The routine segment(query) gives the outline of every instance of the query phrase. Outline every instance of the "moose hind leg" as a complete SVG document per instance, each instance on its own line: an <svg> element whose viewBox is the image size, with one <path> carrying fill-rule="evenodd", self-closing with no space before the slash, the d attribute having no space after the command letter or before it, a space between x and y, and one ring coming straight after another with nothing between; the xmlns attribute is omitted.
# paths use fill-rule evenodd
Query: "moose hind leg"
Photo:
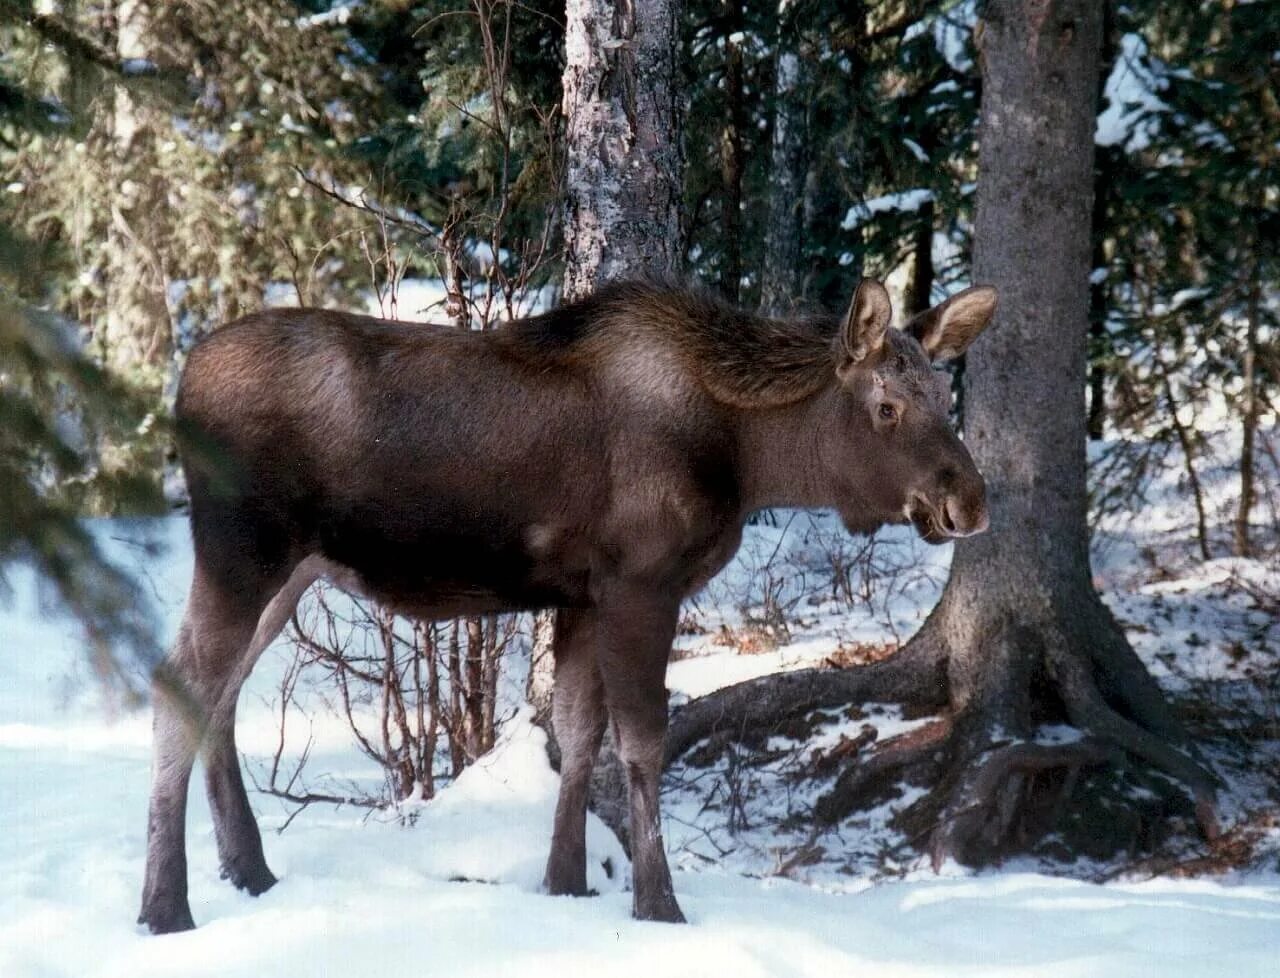
<svg viewBox="0 0 1280 978"><path fill-rule="evenodd" d="M255 897L271 888L278 881L266 863L259 827L247 797L234 736L236 705L241 687L264 650L278 636L294 610L301 596L318 575L311 561L303 561L259 616L256 628L210 719L203 750L207 794L212 814L222 877Z"/></svg>
<svg viewBox="0 0 1280 978"><path fill-rule="evenodd" d="M271 888L277 881L266 862L259 828L249 803L240 767L234 736L234 708L213 721L208 732L203 752L207 794L212 814L220 866L220 876L255 897Z"/></svg>
<svg viewBox="0 0 1280 978"><path fill-rule="evenodd" d="M153 754L151 794L149 805L146 867L142 903L138 922L158 934L188 930L194 927L187 896L187 867L185 845L185 822L189 779L199 743L202 720L196 700L182 679L183 665L195 659L190 619L184 620L169 660L158 669L153 684Z"/></svg>
<svg viewBox="0 0 1280 978"><path fill-rule="evenodd" d="M606 720L602 683L597 664L596 642L597 632L593 612L563 609L556 613L554 641L555 679L553 698L553 724L561 755L561 786L555 816L555 824L544 884L547 891L554 895L587 896L585 824L591 775L603 736Z"/></svg>
<svg viewBox="0 0 1280 978"><path fill-rule="evenodd" d="M219 729L227 723L227 689L238 690L245 659L261 611L272 589L265 583L241 581L236 590L218 582L201 566L199 554L187 610L171 655L157 670L153 682L154 736L151 798L149 806L147 860L142 905L138 920L156 934L191 929L194 925L188 904L185 824L188 788L193 762L212 729ZM217 747L226 741L215 735L213 754L218 761L226 754ZM233 791L221 793L235 806L238 802ZM215 805L215 826L223 821Z"/></svg>
<svg viewBox="0 0 1280 978"><path fill-rule="evenodd" d="M633 878L633 914L637 919L677 923L686 921L675 897L660 830L659 791L667 720L666 666L675 632L679 605L678 597L627 587L605 589L600 602L599 666L620 756L628 778Z"/></svg>

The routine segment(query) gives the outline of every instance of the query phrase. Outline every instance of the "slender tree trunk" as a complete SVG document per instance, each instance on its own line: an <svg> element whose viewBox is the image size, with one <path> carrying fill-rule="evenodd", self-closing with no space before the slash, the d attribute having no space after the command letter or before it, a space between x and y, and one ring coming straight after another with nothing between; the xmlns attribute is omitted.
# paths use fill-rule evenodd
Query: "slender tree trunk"
<svg viewBox="0 0 1280 978"><path fill-rule="evenodd" d="M1255 257L1251 277L1248 300L1245 347L1242 373L1244 406L1242 424L1242 444L1240 458L1240 498L1234 524L1234 551L1239 556L1251 556L1252 550L1249 522L1256 497L1254 478L1255 437L1260 413L1257 380L1258 325L1261 313L1261 261Z"/></svg>
<svg viewBox="0 0 1280 978"><path fill-rule="evenodd" d="M460 625L460 619L454 619L449 625L449 634L447 660L447 672L449 684L449 744L451 759L451 775L456 778L466 766L467 762L464 746L464 709Z"/></svg>
<svg viewBox="0 0 1280 978"><path fill-rule="evenodd" d="M734 303L738 302L742 275L742 230L743 136L746 120L744 101L743 58L738 35L742 27L742 0L723 0L725 27L725 79L726 117L721 136L721 230L724 248L720 278L720 289L725 298Z"/></svg>
<svg viewBox="0 0 1280 978"><path fill-rule="evenodd" d="M920 207L914 234L910 278L906 294L904 316L908 318L926 310L932 305L930 299L935 276L935 270L932 255L932 248L934 232L935 208L933 201L926 201Z"/></svg>
<svg viewBox="0 0 1280 978"><path fill-rule="evenodd" d="M1107 331L1108 294L1105 274L1094 278L1094 273L1107 267L1107 240L1105 236L1109 203L1108 196L1112 191L1112 170L1120 150L1112 147L1096 152L1092 229L1093 247L1091 262L1088 398L1087 432L1090 440L1101 440L1105 433L1106 409L1106 372L1101 358L1110 351L1110 337ZM1111 4L1105 2L1103 16L1103 35L1096 89L1096 105L1099 113L1103 107L1105 86L1120 54L1119 35L1116 29Z"/></svg>
<svg viewBox="0 0 1280 978"><path fill-rule="evenodd" d="M775 63L774 112L770 162L769 202L761 292L761 308L766 314L786 313L802 296L804 271L802 257L805 188L807 171L807 113L810 94L809 71L799 38L799 27L792 2L780 12Z"/></svg>
<svg viewBox="0 0 1280 978"><path fill-rule="evenodd" d="M1197 539L1202 559L1207 561L1211 557L1208 540L1207 516L1202 486L1195 463L1195 442L1191 432L1178 418L1179 404L1174 392L1169 372L1157 351L1155 355L1161 380L1161 387L1164 394L1170 415L1170 419L1181 450L1197 516Z"/></svg>
<svg viewBox="0 0 1280 978"><path fill-rule="evenodd" d="M164 205L163 193L153 177L155 161L155 136L146 110L126 86L118 84L113 95L110 169L112 190L107 237L105 316L98 343L109 366L160 391L173 349L164 277L154 239L156 223ZM150 0L120 0L115 7L117 53L122 62L147 60L150 56L153 13Z"/></svg>
<svg viewBox="0 0 1280 978"><path fill-rule="evenodd" d="M1094 238L1092 247L1089 314L1089 354L1087 434L1090 440L1101 440L1105 433L1106 409L1105 370L1101 361L1109 340L1106 325L1108 306L1107 282L1103 274L1093 278L1093 271L1107 267L1106 244L1102 230L1106 216L1105 190L1108 179L1105 169L1100 166L1095 186L1093 217Z"/></svg>
<svg viewBox="0 0 1280 978"><path fill-rule="evenodd" d="M465 690L464 694L466 745L469 760L473 760L484 752L483 693L483 669L486 646L485 621L479 616L465 619L467 646L465 661Z"/></svg>

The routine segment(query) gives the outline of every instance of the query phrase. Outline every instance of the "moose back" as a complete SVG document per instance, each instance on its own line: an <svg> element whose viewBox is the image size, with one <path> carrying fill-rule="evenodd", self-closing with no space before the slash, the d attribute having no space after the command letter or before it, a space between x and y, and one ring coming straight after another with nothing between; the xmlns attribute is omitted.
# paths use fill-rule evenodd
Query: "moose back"
<svg viewBox="0 0 1280 978"><path fill-rule="evenodd" d="M653 282L616 283L577 303L485 333L406 324L323 310L279 309L257 313L217 331L191 351L177 398L180 450L190 494L195 568L188 606L171 654L154 676L155 731L146 874L140 920L157 933L189 929L184 812L193 761L202 756L223 876L256 896L274 884L242 780L234 736L235 705L241 685L309 585L319 577L423 620L513 610L555 608L553 721L562 750L562 784L544 885L551 894L586 894L585 820L589 777L607 720L613 721L628 779L635 915L644 920L681 921L659 830L658 788L667 718L665 671L681 600L698 589L733 556L750 513L771 506L832 507L853 533L910 521L932 543L986 528L985 484L948 422L949 385L930 363L961 354L994 314L995 291L973 287L893 330L888 294L878 282L862 282L844 318L769 319L745 313L695 291Z"/></svg>

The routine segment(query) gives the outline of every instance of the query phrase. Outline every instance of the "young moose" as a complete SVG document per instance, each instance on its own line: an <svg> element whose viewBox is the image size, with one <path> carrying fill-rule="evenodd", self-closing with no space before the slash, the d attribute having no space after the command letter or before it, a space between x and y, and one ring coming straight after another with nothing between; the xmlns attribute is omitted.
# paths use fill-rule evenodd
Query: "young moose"
<svg viewBox="0 0 1280 978"><path fill-rule="evenodd" d="M680 604L731 559L750 513L771 506L833 507L853 533L909 520L930 543L977 533L987 526L984 483L963 444L948 426L948 379L929 363L958 356L990 321L997 297L991 288L971 288L895 330L886 290L864 280L845 319L770 320L744 313L697 293L652 283L612 284L583 302L484 333L397 323L321 310L266 310L218 331L192 351L176 402L191 503L195 569L188 607L173 651L155 681L155 742L146 875L140 919L156 933L190 929L184 833L188 782L196 754L203 758L223 875L255 896L274 884L240 772L233 734L240 685L310 584L320 576L412 616L429 619L522 609L556 608L554 723L562 749L562 784L545 884L551 894L586 894L585 819L589 775L609 717L629 781L635 917L681 922L659 831L658 790L668 709L664 677Z"/></svg>

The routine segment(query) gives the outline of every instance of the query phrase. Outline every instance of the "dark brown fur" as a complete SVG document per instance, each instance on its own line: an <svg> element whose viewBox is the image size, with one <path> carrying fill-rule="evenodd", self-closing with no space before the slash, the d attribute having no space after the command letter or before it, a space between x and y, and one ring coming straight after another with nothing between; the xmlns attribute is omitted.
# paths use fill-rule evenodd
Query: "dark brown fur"
<svg viewBox="0 0 1280 978"><path fill-rule="evenodd" d="M714 401L732 407L753 409L789 405L812 394L828 380L832 339L839 325L838 317L822 315L790 320L768 319L739 310L704 292L685 289L655 281L614 283L569 311L559 310L524 321L501 335L523 360L552 362L589 361L607 353L621 335L630 335L643 343L671 349L683 359L682 367Z"/></svg>
<svg viewBox="0 0 1280 978"><path fill-rule="evenodd" d="M191 762L202 749L224 875L255 894L272 884L236 760L233 712L240 685L307 585L319 575L422 618L549 607L557 609L555 723L563 748L562 788L546 882L551 893L585 893L584 825L587 782L608 714L630 782L636 916L681 920L659 835L657 789L666 719L665 668L680 602L729 561L750 512L773 505L834 506L855 531L909 519L932 541L985 527L983 483L946 421L946 386L929 366L925 350L962 350L991 317L991 290L970 290L912 323L909 334L888 330L888 299L880 285L863 283L846 320L774 321L751 316L696 293L649 282L607 286L591 299L490 332L473 333L318 310L272 310L248 317L215 333L191 353L176 404L189 487L196 568L188 610L172 655L156 679L156 739L147 872L141 919L157 932L189 927L183 821Z"/></svg>

